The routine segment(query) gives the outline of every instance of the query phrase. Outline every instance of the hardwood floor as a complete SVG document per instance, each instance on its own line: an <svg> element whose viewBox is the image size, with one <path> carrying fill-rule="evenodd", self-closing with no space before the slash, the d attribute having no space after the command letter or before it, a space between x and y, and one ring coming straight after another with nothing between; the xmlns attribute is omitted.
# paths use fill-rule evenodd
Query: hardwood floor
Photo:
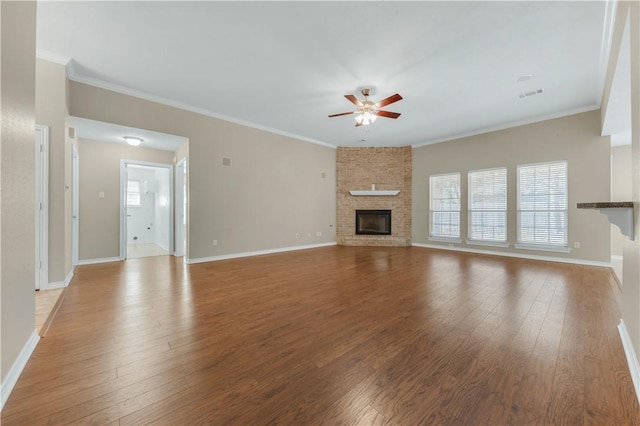
<svg viewBox="0 0 640 426"><path fill-rule="evenodd" d="M50 424L171 425L214 424L347 424L351 425L480 424L640 424L640 411L616 327L620 317L620 293L609 269L413 248L331 247L186 266L173 257L155 257L79 267L46 338L40 342L2 412L2 426Z"/></svg>
<svg viewBox="0 0 640 426"><path fill-rule="evenodd" d="M41 337L45 337L52 320L64 297L64 288L58 289L35 291L35 323L36 329Z"/></svg>

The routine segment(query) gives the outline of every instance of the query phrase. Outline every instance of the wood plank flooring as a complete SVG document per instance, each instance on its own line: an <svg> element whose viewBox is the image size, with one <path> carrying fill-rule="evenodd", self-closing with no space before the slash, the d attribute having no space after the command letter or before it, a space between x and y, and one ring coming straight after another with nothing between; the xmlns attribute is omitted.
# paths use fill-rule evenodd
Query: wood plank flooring
<svg viewBox="0 0 640 426"><path fill-rule="evenodd" d="M166 256L78 267L48 334L39 344L2 412L2 425L79 424L111 425L274 424L382 425L453 424L532 424L603 425L640 424L640 411L616 327L620 319L620 293L609 269L413 248L331 247L186 266L178 259Z"/></svg>

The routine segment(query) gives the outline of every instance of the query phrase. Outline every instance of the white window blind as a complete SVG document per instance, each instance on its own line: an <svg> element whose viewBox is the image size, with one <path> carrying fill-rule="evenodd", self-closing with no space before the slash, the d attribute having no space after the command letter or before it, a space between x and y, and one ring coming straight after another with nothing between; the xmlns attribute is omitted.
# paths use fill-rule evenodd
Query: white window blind
<svg viewBox="0 0 640 426"><path fill-rule="evenodd" d="M469 172L469 240L502 243L506 242L507 185L506 167Z"/></svg>
<svg viewBox="0 0 640 426"><path fill-rule="evenodd" d="M140 181L133 180L129 180L127 183L127 206L141 206L140 200L140 196L141 192L140 187Z"/></svg>
<svg viewBox="0 0 640 426"><path fill-rule="evenodd" d="M452 174L434 175L430 177L430 236L438 238L460 238L460 173L454 173Z"/></svg>
<svg viewBox="0 0 640 426"><path fill-rule="evenodd" d="M524 244L532 244L556 246L567 246L567 208L568 204L567 183L567 161L549 163L525 165L518 166L518 211L519 223L518 242Z"/></svg>

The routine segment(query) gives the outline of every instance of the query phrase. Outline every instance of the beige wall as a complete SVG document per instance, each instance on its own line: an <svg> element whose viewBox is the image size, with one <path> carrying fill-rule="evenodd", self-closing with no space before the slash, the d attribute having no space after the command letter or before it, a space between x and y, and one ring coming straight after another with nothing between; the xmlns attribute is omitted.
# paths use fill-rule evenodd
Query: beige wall
<svg viewBox="0 0 640 426"><path fill-rule="evenodd" d="M411 246L412 178L412 148L408 147L337 148L337 243L341 245L354 246L360 245L379 246ZM391 227L392 235L355 235L355 213L357 209L372 210L391 210ZM376 190L401 190L397 196L351 196L349 190L370 190L372 184L376 184Z"/></svg>
<svg viewBox="0 0 640 426"><path fill-rule="evenodd" d="M120 160L133 160L167 164L173 164L174 152L83 139L78 139L79 165L79 249L78 254L79 260L86 260L119 257L120 201ZM104 198L99 198L99 192L104 192Z"/></svg>
<svg viewBox="0 0 640 426"><path fill-rule="evenodd" d="M220 255L331 242L335 242L335 149L304 142L291 138L251 128L75 82L71 82L70 115L188 137L189 209L189 259L207 258ZM222 166L222 157L232 158L231 168ZM219 245L213 246L213 240L217 240Z"/></svg>
<svg viewBox="0 0 640 426"><path fill-rule="evenodd" d="M70 189L71 181L71 144L67 139L67 119L68 115L67 100L67 81L65 66L40 59L36 59L36 120L37 124L49 126L49 283L64 281L71 270L72 255L71 250L71 193Z"/></svg>
<svg viewBox="0 0 640 426"><path fill-rule="evenodd" d="M632 149L631 145L611 147L611 201L630 201L632 198ZM626 237L622 235L618 227L611 224L612 251L611 256L622 256L624 241Z"/></svg>
<svg viewBox="0 0 640 426"><path fill-rule="evenodd" d="M35 123L35 40L36 2L11 2L1 1L0 6L1 58L0 63L1 104L0 181L1 185L0 198L0 276L1 378L3 385L8 373L35 329L34 291L35 287L35 208L34 201L35 191L34 174L35 166L34 145Z"/></svg>
<svg viewBox="0 0 640 426"><path fill-rule="evenodd" d="M465 242L467 238L467 173L471 170L507 166L508 192L507 237L510 248L489 247L462 243L458 246L480 250L503 251L528 255L561 257L610 263L610 226L605 216L594 211L576 210L576 203L609 200L610 196L610 151L609 138L600 136L600 114L598 110L579 114L418 148L413 150L413 243L443 245L448 244L429 240L429 175L452 172L461 172L461 237ZM568 219L569 227L568 240L571 248L576 241L581 243L581 249L572 249L570 254L516 249L512 245L517 242L517 165L550 161L567 159L569 175L569 208Z"/></svg>

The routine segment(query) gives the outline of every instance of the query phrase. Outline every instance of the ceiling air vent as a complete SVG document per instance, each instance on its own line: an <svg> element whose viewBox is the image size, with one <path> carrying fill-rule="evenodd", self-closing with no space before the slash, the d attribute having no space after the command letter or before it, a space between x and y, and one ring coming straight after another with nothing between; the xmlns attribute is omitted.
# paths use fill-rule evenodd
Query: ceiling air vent
<svg viewBox="0 0 640 426"><path fill-rule="evenodd" d="M520 98L530 97L531 96L543 93L543 89L537 89L537 90L524 93L519 95Z"/></svg>

